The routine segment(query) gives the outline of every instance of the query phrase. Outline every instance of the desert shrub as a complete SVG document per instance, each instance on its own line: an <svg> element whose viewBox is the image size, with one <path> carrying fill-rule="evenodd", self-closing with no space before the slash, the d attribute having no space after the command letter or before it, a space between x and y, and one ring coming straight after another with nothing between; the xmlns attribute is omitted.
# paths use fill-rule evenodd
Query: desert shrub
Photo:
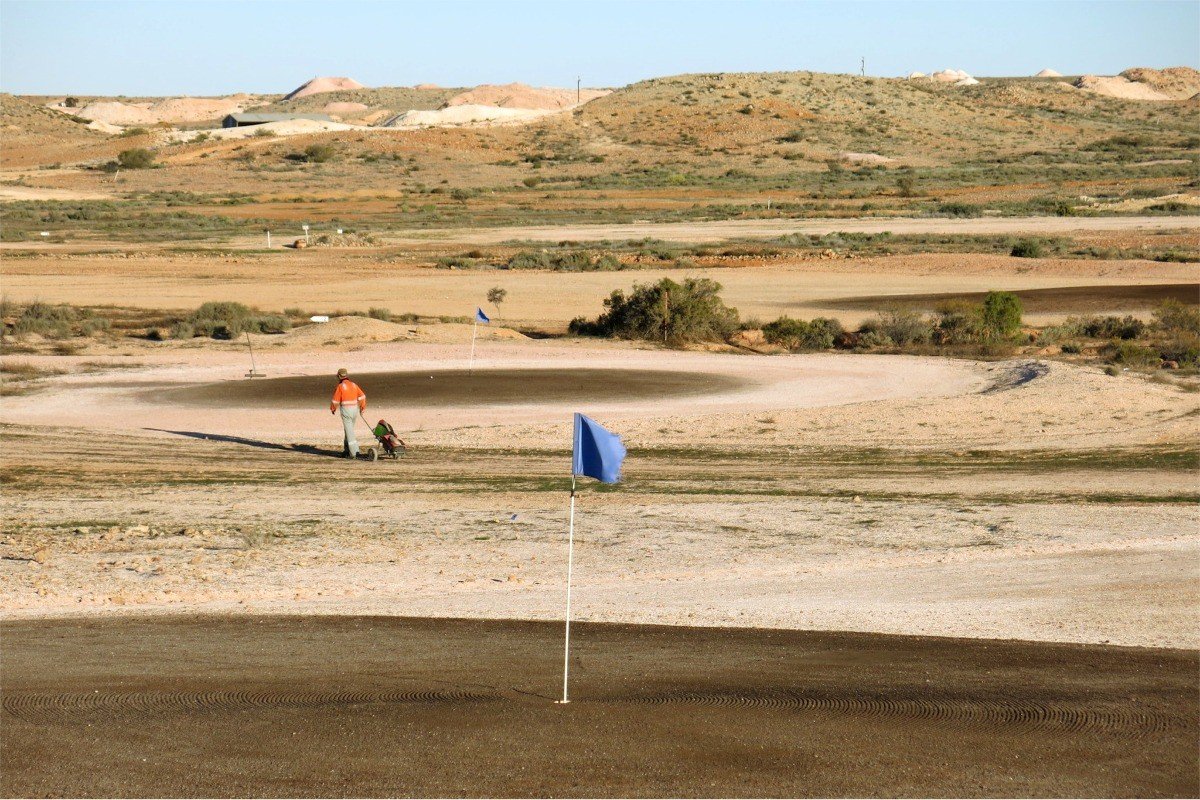
<svg viewBox="0 0 1200 800"><path fill-rule="evenodd" d="M368 310L368 316L375 319L386 321L391 321L392 317L390 310L386 308L378 307L373 307Z"/></svg>
<svg viewBox="0 0 1200 800"><path fill-rule="evenodd" d="M1082 348L1078 343L1072 342L1064 342L1061 346L1061 352L1065 354L1078 354L1082 352Z"/></svg>
<svg viewBox="0 0 1200 800"><path fill-rule="evenodd" d="M1011 338L1019 332L1022 319L1022 308L1019 298L1011 292L990 291L985 297L982 307L982 328L985 335L990 337L1005 338Z"/></svg>
<svg viewBox="0 0 1200 800"><path fill-rule="evenodd" d="M982 305L960 300L951 300L939 303L936 308L937 318L935 329L935 339L940 344L964 344L977 341L980 337L982 329Z"/></svg>
<svg viewBox="0 0 1200 800"><path fill-rule="evenodd" d="M124 138L146 135L148 132L146 128L142 127L131 127L123 130L119 135L119 137Z"/></svg>
<svg viewBox="0 0 1200 800"><path fill-rule="evenodd" d="M899 306L891 306L879 312L875 318L866 322L859 332L865 334L874 331L899 346L929 342L933 334L933 325L918 312Z"/></svg>
<svg viewBox="0 0 1200 800"><path fill-rule="evenodd" d="M32 333L55 338L64 338L71 335L73 326L79 318L79 310L65 304L54 305L35 301L26 307L14 325L14 332L19 334Z"/></svg>
<svg viewBox="0 0 1200 800"><path fill-rule="evenodd" d="M1163 330L1169 333L1188 333L1200 335L1200 307L1186 305L1176 300L1167 300L1160 304L1153 313L1158 326Z"/></svg>
<svg viewBox="0 0 1200 800"><path fill-rule="evenodd" d="M231 339L245 332L270 333L280 333L291 328L291 323L287 316L279 315L263 315L240 303L234 302L209 302L202 305L185 320L193 329L195 335L206 336L219 339Z"/></svg>
<svg viewBox="0 0 1200 800"><path fill-rule="evenodd" d="M856 344L858 349L867 349L883 347L892 347L896 344L889 336L879 330L872 328L868 328L859 333Z"/></svg>
<svg viewBox="0 0 1200 800"><path fill-rule="evenodd" d="M833 347L836 341L844 332L842 326L835 320L824 318L816 318L808 322L784 316L762 327L764 338L770 343L781 346L791 351L816 350L825 350Z"/></svg>
<svg viewBox="0 0 1200 800"><path fill-rule="evenodd" d="M450 257L441 257L437 259L436 264L439 268L448 269L468 269L472 268L477 264L476 259L467 257L455 256Z"/></svg>
<svg viewBox="0 0 1200 800"><path fill-rule="evenodd" d="M507 269L540 269L560 271L612 271L624 269L624 265L611 253L596 255L584 250L572 250L557 252L543 251L523 251L511 257L507 263Z"/></svg>
<svg viewBox="0 0 1200 800"><path fill-rule="evenodd" d="M1041 241L1034 239L1023 239L1014 243L1009 254L1014 257L1025 258L1040 258L1044 253L1044 246Z"/></svg>
<svg viewBox="0 0 1200 800"><path fill-rule="evenodd" d="M332 146L324 144L315 144L307 146L303 152L303 160L310 163L323 163L332 159L336 153L335 149Z"/></svg>
<svg viewBox="0 0 1200 800"><path fill-rule="evenodd" d="M719 296L720 284L708 279L688 278L681 284L666 277L655 284L636 284L628 296L621 290L614 291L604 302L606 310L593 322L579 317L571 322L570 329L574 334L607 336L616 338L658 341L673 345L703 341L724 341L737 330L738 318L736 310L726 306Z"/></svg>
<svg viewBox="0 0 1200 800"><path fill-rule="evenodd" d="M111 320L99 317L90 317L83 320L80 326L81 334L87 336L93 336L97 334L109 331L112 325Z"/></svg>
<svg viewBox="0 0 1200 800"><path fill-rule="evenodd" d="M1150 205L1145 208L1146 211L1155 212L1175 213L1192 211L1193 207L1188 204L1178 201L1172 200L1161 203Z"/></svg>
<svg viewBox="0 0 1200 800"><path fill-rule="evenodd" d="M897 178L896 183L898 192L901 197L909 198L917 196L915 176L909 174L902 174Z"/></svg>
<svg viewBox="0 0 1200 800"><path fill-rule="evenodd" d="M542 181L541 177L534 176L525 177L522 181L523 185L529 188L533 188L539 185Z"/></svg>
<svg viewBox="0 0 1200 800"><path fill-rule="evenodd" d="M937 208L937 213L943 215L954 217L977 217L981 215L981 210L980 206L959 202L941 203Z"/></svg>
<svg viewBox="0 0 1200 800"><path fill-rule="evenodd" d="M451 191L451 198L460 202L464 202L469 199L475 197L477 193L475 190L466 188L457 188Z"/></svg>
<svg viewBox="0 0 1200 800"><path fill-rule="evenodd" d="M251 330L257 330L257 332L267 334L279 334L285 332L291 328L291 322L286 316L275 314L268 314L254 317L251 322L252 327Z"/></svg>
<svg viewBox="0 0 1200 800"><path fill-rule="evenodd" d="M135 148L122 151L118 154L117 163L121 168L128 169L145 169L154 166L154 155L152 151L142 148Z"/></svg>
<svg viewBox="0 0 1200 800"><path fill-rule="evenodd" d="M1130 341L1119 341L1114 343L1111 349L1111 359L1114 363L1123 364L1130 367L1141 368L1157 366L1160 360L1160 356L1157 350Z"/></svg>
<svg viewBox="0 0 1200 800"><path fill-rule="evenodd" d="M193 325L184 321L180 321L173 324L169 330L169 336L173 339L191 339L197 334Z"/></svg>
<svg viewBox="0 0 1200 800"><path fill-rule="evenodd" d="M1099 338L1128 340L1135 339L1142 335L1146 327L1145 323L1134 317L1128 315L1123 318L1114 316L1094 317L1073 321L1076 330L1082 335L1092 338Z"/></svg>

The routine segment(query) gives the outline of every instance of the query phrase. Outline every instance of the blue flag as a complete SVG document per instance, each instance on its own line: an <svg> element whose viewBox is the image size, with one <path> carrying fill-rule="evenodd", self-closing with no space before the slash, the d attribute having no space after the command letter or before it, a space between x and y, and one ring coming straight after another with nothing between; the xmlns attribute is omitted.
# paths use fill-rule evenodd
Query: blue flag
<svg viewBox="0 0 1200 800"><path fill-rule="evenodd" d="M475 320L486 324L490 322L490 318L485 315L483 311L479 308L477 308L475 316Z"/></svg>
<svg viewBox="0 0 1200 800"><path fill-rule="evenodd" d="M605 483L616 483L620 481L620 472L622 463L627 451L618 436L582 414L576 413L574 417L573 461L572 468L573 475L592 477Z"/></svg>

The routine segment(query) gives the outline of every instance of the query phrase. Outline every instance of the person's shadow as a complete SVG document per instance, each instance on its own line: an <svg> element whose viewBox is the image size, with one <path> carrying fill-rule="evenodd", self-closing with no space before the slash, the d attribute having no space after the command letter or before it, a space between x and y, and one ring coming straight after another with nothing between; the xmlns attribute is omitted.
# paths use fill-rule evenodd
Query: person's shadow
<svg viewBox="0 0 1200 800"><path fill-rule="evenodd" d="M251 447L327 457L342 458L343 454L342 450L325 449L303 444L293 444L287 445L229 435L206 433L190 431L181 431L151 428L143 428L143 430L159 432L199 439L238 444Z"/></svg>

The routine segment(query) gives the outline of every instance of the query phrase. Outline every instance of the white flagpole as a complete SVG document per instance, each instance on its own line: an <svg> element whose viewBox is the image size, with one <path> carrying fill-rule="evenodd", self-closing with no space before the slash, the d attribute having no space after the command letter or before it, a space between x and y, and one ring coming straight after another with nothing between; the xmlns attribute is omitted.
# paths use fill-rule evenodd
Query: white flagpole
<svg viewBox="0 0 1200 800"><path fill-rule="evenodd" d="M571 612L571 590L573 563L573 535L575 504L575 491L576 479L573 473L570 500L567 588L566 601L564 658L563 696L562 701L556 701L562 704L568 704L569 652Z"/></svg>
<svg viewBox="0 0 1200 800"><path fill-rule="evenodd" d="M475 345L478 322L478 316L476 316L474 320L469 365L469 375L473 374L473 365L475 349Z"/></svg>

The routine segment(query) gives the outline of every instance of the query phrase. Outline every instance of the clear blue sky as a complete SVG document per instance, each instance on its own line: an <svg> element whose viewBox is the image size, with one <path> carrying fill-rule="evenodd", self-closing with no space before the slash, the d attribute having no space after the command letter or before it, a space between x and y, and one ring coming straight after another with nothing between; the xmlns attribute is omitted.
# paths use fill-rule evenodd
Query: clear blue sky
<svg viewBox="0 0 1200 800"><path fill-rule="evenodd" d="M301 2L281 0L157 0L153 2L54 0L0 0L0 89L13 93L143 95L285 92L316 75L350 76L370 86L434 83L453 86L520 81L537 85L572 85L579 74L587 86L618 86L644 78L688 72L799 70L858 72L860 56L866 56L868 74L889 76L954 67L982 76L1028 75L1046 66L1067 74L1112 74L1131 66L1200 65L1200 1L1190 0L879 2L497 2Z"/></svg>

